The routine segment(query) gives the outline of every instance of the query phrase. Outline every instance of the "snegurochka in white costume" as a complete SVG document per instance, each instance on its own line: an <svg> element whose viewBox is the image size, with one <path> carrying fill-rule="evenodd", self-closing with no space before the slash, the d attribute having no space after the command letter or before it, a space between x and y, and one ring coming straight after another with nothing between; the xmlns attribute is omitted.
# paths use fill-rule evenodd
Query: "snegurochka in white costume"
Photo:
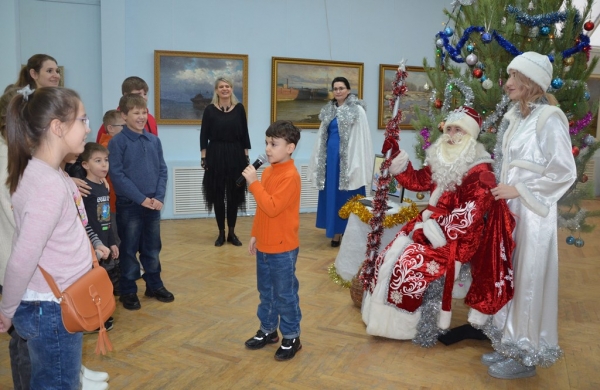
<svg viewBox="0 0 600 390"><path fill-rule="evenodd" d="M485 324L482 329L492 341L495 352L483 355L482 362L489 366L488 373L494 377L504 379L525 378L536 374L536 366L549 367L563 354L558 343L558 261L557 238L557 202L566 192L576 179L576 170L568 128L568 121L553 96L544 94L551 82L553 69L548 57L534 52L526 52L514 58L507 68L509 75L505 88L508 95L515 104L505 115L498 132L498 143L495 150L495 170L500 184L491 191L496 199L506 199L511 210L516 216L517 225L514 234L516 248L513 255L514 275L514 298Z"/></svg>
<svg viewBox="0 0 600 390"><path fill-rule="evenodd" d="M427 151L426 166L418 170L413 168L404 150L392 160L389 171L401 185L412 191L431 191L431 196L426 209L405 225L391 243L378 255L373 271L366 261L360 275L373 275L363 299L362 316L368 334L398 339L412 339L414 343L424 346L432 346L441 333L450 326L452 291L462 265L470 261L473 280L464 301L473 309L471 314L480 317L495 313L512 298L510 255L514 247L512 236L514 221L504 200L495 201L490 191L496 185L491 156L477 140L482 122L480 115L472 108L464 106L449 114L443 127L444 133Z"/></svg>

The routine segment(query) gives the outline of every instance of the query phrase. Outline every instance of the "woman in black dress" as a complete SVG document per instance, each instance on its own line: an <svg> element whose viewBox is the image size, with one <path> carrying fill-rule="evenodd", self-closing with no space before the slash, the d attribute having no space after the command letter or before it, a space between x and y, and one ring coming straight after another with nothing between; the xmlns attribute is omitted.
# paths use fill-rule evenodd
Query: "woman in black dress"
<svg viewBox="0 0 600 390"><path fill-rule="evenodd" d="M201 164L205 172L203 180L203 192L208 210L214 210L219 232L215 246L222 246L225 241L225 218L227 215L228 234L226 240L236 246L243 245L234 233L238 209L245 208L246 185L239 187L234 183L249 162L248 151L251 147L250 142L245 109L233 93L233 82L223 77L216 79L212 102L206 108L203 113L202 124L200 136Z"/></svg>

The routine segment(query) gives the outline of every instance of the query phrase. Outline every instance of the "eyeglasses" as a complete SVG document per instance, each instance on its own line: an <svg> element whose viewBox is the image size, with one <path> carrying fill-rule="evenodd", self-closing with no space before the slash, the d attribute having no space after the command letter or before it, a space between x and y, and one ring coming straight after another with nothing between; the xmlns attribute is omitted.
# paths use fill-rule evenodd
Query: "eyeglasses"
<svg viewBox="0 0 600 390"><path fill-rule="evenodd" d="M76 118L76 120L80 120L84 123L87 128L89 128L90 122L89 118L87 117L84 117L80 118Z"/></svg>
<svg viewBox="0 0 600 390"><path fill-rule="evenodd" d="M344 87L341 87L337 88L333 88L333 91L336 92L340 92L346 90L346 88Z"/></svg>

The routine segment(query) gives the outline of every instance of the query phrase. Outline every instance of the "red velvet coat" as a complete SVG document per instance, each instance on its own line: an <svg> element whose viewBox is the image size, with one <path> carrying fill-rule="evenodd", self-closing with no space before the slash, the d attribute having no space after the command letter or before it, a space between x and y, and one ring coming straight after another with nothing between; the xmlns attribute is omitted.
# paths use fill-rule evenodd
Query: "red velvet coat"
<svg viewBox="0 0 600 390"><path fill-rule="evenodd" d="M431 195L428 207L401 229L400 235L412 236L412 242L404 250L393 268L387 296L388 302L408 312L413 312L421 306L423 295L429 283L447 274L442 305L442 310L450 310L455 271L455 261L462 263L471 261L484 239L484 216L493 208L507 209L505 201L495 201L490 189L497 185L490 163L480 162L470 168L454 191L441 192L432 180L432 173L429 165L416 171L410 162L405 171L395 177L407 190L423 192L429 191ZM494 271L497 275L479 273L480 279L474 280L471 288L479 297L484 296L495 301L494 282L499 276L496 267L488 267L483 256L478 256L475 267L477 272L483 267ZM378 270L392 241L378 258L375 269ZM512 228L504 241L509 241L507 249L512 253ZM494 310L498 310L506 302L493 302ZM511 219L510 214L503 213L504 217ZM377 271L374 278L376 284ZM509 294L512 298L512 289Z"/></svg>

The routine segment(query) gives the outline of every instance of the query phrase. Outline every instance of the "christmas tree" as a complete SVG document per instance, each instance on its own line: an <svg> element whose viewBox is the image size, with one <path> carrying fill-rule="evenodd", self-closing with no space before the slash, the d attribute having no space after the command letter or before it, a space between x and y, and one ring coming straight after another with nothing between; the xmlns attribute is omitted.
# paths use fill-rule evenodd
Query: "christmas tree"
<svg viewBox="0 0 600 390"><path fill-rule="evenodd" d="M588 20L593 0L588 0L585 10L577 10L570 0L454 0L451 11L443 10L449 21L435 37L436 60L433 66L424 59L424 67L430 80L431 92L428 112L416 110L416 119L412 123L419 132L416 148L417 155L424 161L426 149L441 135L439 128L448 112L461 105L470 105L483 115L484 119L480 140L492 155L496 146L496 131L500 128L502 117L512 103L502 90L508 76L506 70L507 66L514 57L526 51L533 51L549 56L554 68L551 86L548 91L556 97L561 108L569 120L569 129L577 170L577 181L559 202L559 226L574 231L591 231L594 227L585 223L586 216L591 216L580 205L582 200L591 196L591 184L584 172L587 163L600 145L589 132L594 115L598 110L598 102L592 102L586 82L599 59L590 59L590 41L586 33L594 29L594 23ZM571 237L570 245L583 246L583 240Z"/></svg>

